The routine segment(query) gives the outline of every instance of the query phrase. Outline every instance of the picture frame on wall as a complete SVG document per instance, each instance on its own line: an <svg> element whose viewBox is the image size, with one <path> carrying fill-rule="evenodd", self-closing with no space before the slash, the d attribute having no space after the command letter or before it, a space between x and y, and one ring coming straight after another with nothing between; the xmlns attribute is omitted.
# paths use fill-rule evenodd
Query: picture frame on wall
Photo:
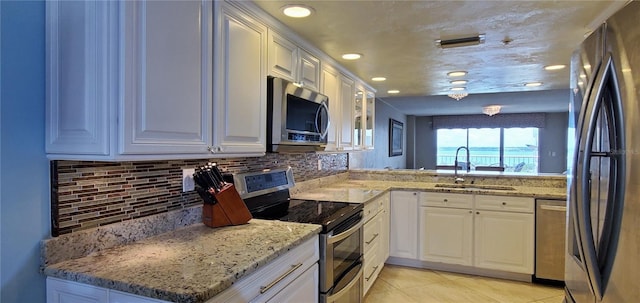
<svg viewBox="0 0 640 303"><path fill-rule="evenodd" d="M393 119L389 119L389 157L400 156L403 154L403 123Z"/></svg>

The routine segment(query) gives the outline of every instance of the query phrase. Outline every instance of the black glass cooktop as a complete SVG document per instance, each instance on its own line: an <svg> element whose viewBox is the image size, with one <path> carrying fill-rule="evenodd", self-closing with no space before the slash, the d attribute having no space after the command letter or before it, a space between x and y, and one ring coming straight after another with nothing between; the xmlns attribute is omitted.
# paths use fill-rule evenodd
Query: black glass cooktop
<svg viewBox="0 0 640 303"><path fill-rule="evenodd" d="M266 219L272 219L291 222L318 224L323 226L323 233L333 229L341 223L359 212L363 209L363 205L359 203L336 202L308 200L303 200L291 199L288 204L284 203L270 207L259 212L252 212L253 218Z"/></svg>

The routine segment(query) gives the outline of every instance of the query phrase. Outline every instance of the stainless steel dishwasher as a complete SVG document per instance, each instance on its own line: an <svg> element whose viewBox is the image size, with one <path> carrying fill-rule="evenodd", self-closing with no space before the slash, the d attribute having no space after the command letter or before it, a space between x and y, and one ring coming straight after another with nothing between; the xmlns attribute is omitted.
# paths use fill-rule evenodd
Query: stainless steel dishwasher
<svg viewBox="0 0 640 303"><path fill-rule="evenodd" d="M544 279L562 281L564 280L565 259L566 210L566 200L536 200L536 238L535 277L539 279Z"/></svg>

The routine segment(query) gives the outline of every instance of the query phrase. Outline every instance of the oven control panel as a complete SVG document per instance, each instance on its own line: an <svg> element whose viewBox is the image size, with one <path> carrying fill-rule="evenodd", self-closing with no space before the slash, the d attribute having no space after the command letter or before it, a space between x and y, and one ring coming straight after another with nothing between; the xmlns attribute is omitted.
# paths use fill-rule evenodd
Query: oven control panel
<svg viewBox="0 0 640 303"><path fill-rule="evenodd" d="M236 174L233 177L236 188L243 199L269 193L284 189L293 187L294 185L293 173L291 167L286 168L268 169L261 171Z"/></svg>

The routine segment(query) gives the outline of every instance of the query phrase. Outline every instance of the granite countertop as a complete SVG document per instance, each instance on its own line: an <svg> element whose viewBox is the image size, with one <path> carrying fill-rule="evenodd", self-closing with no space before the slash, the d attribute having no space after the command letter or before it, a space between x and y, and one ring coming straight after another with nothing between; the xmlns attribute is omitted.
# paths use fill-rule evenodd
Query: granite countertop
<svg viewBox="0 0 640 303"><path fill-rule="evenodd" d="M432 183L426 182L404 181L357 180L349 179L342 181L333 183L313 190L309 190L293 195L293 198L300 199L310 199L336 201L356 203L363 203L368 201L380 194L388 190L417 190L433 192L476 194L527 197L531 197L539 199L558 199L562 200L566 199L566 188L560 187L539 187L505 184L504 186L514 188L510 190L491 189L491 187L498 188L502 186L492 185L486 185L487 189L481 189L473 188L474 184L466 184L469 188L458 188L436 187L437 184L450 184L456 186L450 182ZM483 185L475 184L478 187Z"/></svg>
<svg viewBox="0 0 640 303"><path fill-rule="evenodd" d="M48 276L89 284L148 297L175 302L204 302L226 289L239 279L250 274L291 249L319 233L321 226L317 225L253 219L248 224L216 228L210 228L202 224L195 224L136 242L103 250L81 258L68 260L49 265L44 268L44 273Z"/></svg>

